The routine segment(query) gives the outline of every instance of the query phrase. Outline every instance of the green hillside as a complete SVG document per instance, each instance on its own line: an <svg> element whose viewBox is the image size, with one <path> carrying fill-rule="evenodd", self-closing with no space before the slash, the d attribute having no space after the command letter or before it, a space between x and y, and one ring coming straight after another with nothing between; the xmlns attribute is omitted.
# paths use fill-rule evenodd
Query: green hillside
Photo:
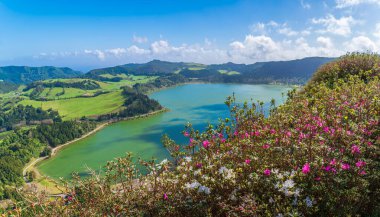
<svg viewBox="0 0 380 217"><path fill-rule="evenodd" d="M40 80L50 79L55 78L67 78L78 77L83 73L71 69L66 67L61 68L59 67L46 66L42 67L38 67L16 66L6 66L4 67L0 67L0 80L17 84L25 84Z"/></svg>
<svg viewBox="0 0 380 217"><path fill-rule="evenodd" d="M156 60L142 64L129 64L99 69L92 70L84 76L87 77L99 80L122 79L123 76L127 74L140 75L162 75L174 73L183 75L187 78L210 82L257 83L269 83L273 82L294 83L304 83L311 78L313 72L317 70L322 64L332 61L334 58L313 57L298 60L266 62L260 62L253 64L237 64L231 63L207 65L194 63L175 62L171 62Z"/></svg>

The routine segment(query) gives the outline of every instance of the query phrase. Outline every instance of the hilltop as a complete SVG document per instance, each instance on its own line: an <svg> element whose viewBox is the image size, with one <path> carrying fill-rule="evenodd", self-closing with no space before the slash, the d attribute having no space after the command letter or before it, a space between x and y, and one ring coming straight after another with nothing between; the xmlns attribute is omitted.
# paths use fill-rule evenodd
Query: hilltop
<svg viewBox="0 0 380 217"><path fill-rule="evenodd" d="M70 78L79 76L83 73L71 69L66 67L61 68L59 67L47 66L39 67L17 66L5 66L0 68L0 80L3 80L5 82L10 82L16 84L25 84L40 80L50 79L55 78Z"/></svg>
<svg viewBox="0 0 380 217"><path fill-rule="evenodd" d="M86 77L98 79L102 77L112 76L113 80L120 76L129 74L136 75L156 75L158 76L172 73L181 75L189 79L205 81L209 82L260 83L282 82L285 83L305 83L312 75L315 70L322 65L333 60L335 58L315 57L306 58L297 60L285 61L260 62L253 64L237 64L233 63L217 64L208 65L195 63L171 62L156 60L147 63L139 64L127 64L118 66L92 70L85 74Z"/></svg>

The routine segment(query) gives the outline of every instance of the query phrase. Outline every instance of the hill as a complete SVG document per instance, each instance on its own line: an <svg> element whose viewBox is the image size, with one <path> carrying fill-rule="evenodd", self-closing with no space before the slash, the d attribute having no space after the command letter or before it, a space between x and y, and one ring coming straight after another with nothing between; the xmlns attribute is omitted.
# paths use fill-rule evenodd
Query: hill
<svg viewBox="0 0 380 217"><path fill-rule="evenodd" d="M16 84L27 84L35 81L56 78L71 78L80 76L83 73L71 69L66 67L61 68L59 67L47 66L39 67L17 66L6 66L4 67L0 67L0 79L6 82L10 82Z"/></svg>
<svg viewBox="0 0 380 217"><path fill-rule="evenodd" d="M148 75L181 74L187 78L192 79L210 82L219 82L252 83L268 83L277 82L304 83L311 78L312 74L322 65L333 60L335 58L315 57L306 58L297 60L285 61L260 62L253 64L239 64L231 63L206 65L202 64L178 62L171 62L156 60L142 64L129 64L106 68L92 70L85 75L87 77L103 80L108 78L104 78L104 75L113 75L113 79L117 79L118 76L130 74L137 75Z"/></svg>

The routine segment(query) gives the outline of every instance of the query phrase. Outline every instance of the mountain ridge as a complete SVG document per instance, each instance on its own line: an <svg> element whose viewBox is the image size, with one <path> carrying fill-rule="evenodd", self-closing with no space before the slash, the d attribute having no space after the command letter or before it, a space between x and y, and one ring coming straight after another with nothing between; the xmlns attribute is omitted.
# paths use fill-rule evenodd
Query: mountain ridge
<svg viewBox="0 0 380 217"><path fill-rule="evenodd" d="M283 61L258 62L253 64L241 64L229 62L221 64L210 64L210 65L195 63L177 62L173 62L157 60L153 60L146 63L131 63L110 67L95 69L91 70L84 75L87 77L93 77L105 74L117 75L122 74L147 75L162 75L171 73L180 74L187 78L193 79L197 79L210 82L222 82L253 83L268 83L276 81L283 82L300 83L304 83L309 80L314 71L322 65L335 59L336 58L320 57L308 57L306 58Z"/></svg>

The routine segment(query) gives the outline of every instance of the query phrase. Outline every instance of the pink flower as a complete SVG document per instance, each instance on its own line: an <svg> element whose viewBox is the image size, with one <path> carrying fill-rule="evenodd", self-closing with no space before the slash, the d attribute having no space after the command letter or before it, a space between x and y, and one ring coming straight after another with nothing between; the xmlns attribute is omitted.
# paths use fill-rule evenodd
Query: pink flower
<svg viewBox="0 0 380 217"><path fill-rule="evenodd" d="M238 134L237 130L236 132L235 130L234 135L237 136Z"/></svg>
<svg viewBox="0 0 380 217"><path fill-rule="evenodd" d="M310 172L310 165L311 164L308 163L304 164L304 165L302 169L302 173L306 174Z"/></svg>
<svg viewBox="0 0 380 217"><path fill-rule="evenodd" d="M194 141L194 139L192 138L189 139L190 144L192 144Z"/></svg>
<svg viewBox="0 0 380 217"><path fill-rule="evenodd" d="M183 136L184 135L186 137L188 137L190 134L188 132L184 132Z"/></svg>
<svg viewBox="0 0 380 217"><path fill-rule="evenodd" d="M250 164L251 160L250 159L246 159L245 162L246 164Z"/></svg>
<svg viewBox="0 0 380 217"><path fill-rule="evenodd" d="M270 134L275 134L277 132L273 129L271 129L270 132Z"/></svg>
<svg viewBox="0 0 380 217"><path fill-rule="evenodd" d="M265 144L261 147L264 149L267 149L271 146L269 144Z"/></svg>
<svg viewBox="0 0 380 217"><path fill-rule="evenodd" d="M353 154L357 154L356 153L358 154L361 153L360 150L360 148L356 145L352 145L351 149L351 153Z"/></svg>
<svg viewBox="0 0 380 217"><path fill-rule="evenodd" d="M210 145L210 142L208 140L204 140L206 141L203 141L203 147L207 149Z"/></svg>
<svg viewBox="0 0 380 217"><path fill-rule="evenodd" d="M284 134L288 137L292 136L291 135L291 132L289 131L288 131Z"/></svg>
<svg viewBox="0 0 380 217"><path fill-rule="evenodd" d="M321 177L315 177L314 180L319 181L321 180Z"/></svg>
<svg viewBox="0 0 380 217"><path fill-rule="evenodd" d="M197 168L201 168L202 167L202 163L197 163L196 166Z"/></svg>
<svg viewBox="0 0 380 217"><path fill-rule="evenodd" d="M362 170L358 173L361 175L366 175L366 172L363 170Z"/></svg>
<svg viewBox="0 0 380 217"><path fill-rule="evenodd" d="M335 165L336 163L336 159L334 157L334 159L330 161L330 165Z"/></svg>
<svg viewBox="0 0 380 217"><path fill-rule="evenodd" d="M328 165L324 167L321 167L326 171L328 172L331 171L332 167L331 169L331 166Z"/></svg>
<svg viewBox="0 0 380 217"><path fill-rule="evenodd" d="M168 200L168 197L166 193L163 195L163 199L165 200Z"/></svg>
<svg viewBox="0 0 380 217"><path fill-rule="evenodd" d="M225 143L226 139L222 138L221 141L223 143Z"/></svg>
<svg viewBox="0 0 380 217"><path fill-rule="evenodd" d="M249 138L250 136L246 131L245 136L245 138Z"/></svg>
<svg viewBox="0 0 380 217"><path fill-rule="evenodd" d="M331 134L334 134L335 133L335 129L331 128Z"/></svg>
<svg viewBox="0 0 380 217"><path fill-rule="evenodd" d="M306 137L306 135L305 134L301 132L299 136L300 141L301 139L305 139Z"/></svg>
<svg viewBox="0 0 380 217"><path fill-rule="evenodd" d="M265 177L266 176L270 176L271 172L269 169L265 169L264 172Z"/></svg>
<svg viewBox="0 0 380 217"><path fill-rule="evenodd" d="M341 167L343 169L341 170L346 170L350 169L350 165L346 163L343 163Z"/></svg>
<svg viewBox="0 0 380 217"><path fill-rule="evenodd" d="M330 132L329 127L323 127L323 131L326 133L329 133Z"/></svg>
<svg viewBox="0 0 380 217"><path fill-rule="evenodd" d="M360 168L365 166L366 164L366 162L359 160L361 161L356 162L355 166L356 164L356 167Z"/></svg>

